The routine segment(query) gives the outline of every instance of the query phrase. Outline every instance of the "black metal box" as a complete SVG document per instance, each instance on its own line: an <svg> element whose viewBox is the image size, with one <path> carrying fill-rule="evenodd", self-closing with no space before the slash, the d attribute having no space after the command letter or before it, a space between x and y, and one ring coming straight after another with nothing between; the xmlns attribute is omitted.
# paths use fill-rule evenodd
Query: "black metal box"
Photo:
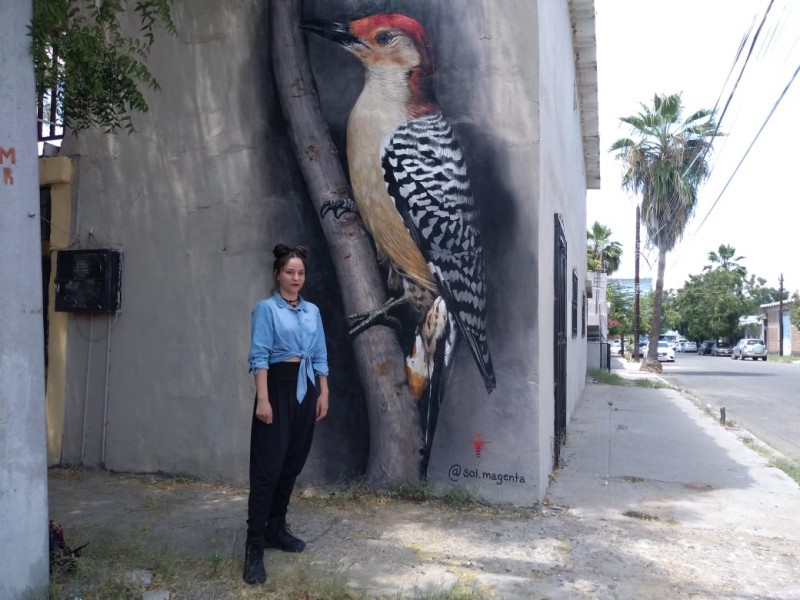
<svg viewBox="0 0 800 600"><path fill-rule="evenodd" d="M118 311L121 307L121 253L115 250L105 249L96 250L75 250L59 251L57 255L55 285L55 310L65 312L86 312L113 313Z"/></svg>

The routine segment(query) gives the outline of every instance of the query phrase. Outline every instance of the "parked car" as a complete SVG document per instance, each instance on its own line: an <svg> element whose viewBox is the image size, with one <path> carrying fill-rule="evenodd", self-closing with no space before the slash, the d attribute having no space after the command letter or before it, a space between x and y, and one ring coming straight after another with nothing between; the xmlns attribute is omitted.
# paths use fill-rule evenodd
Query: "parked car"
<svg viewBox="0 0 800 600"><path fill-rule="evenodd" d="M767 354L765 345L763 340L754 338L744 338L739 340L732 350L732 360L750 358L754 361L760 359L767 361Z"/></svg>
<svg viewBox="0 0 800 600"><path fill-rule="evenodd" d="M695 341L684 341L683 344L683 352L688 353L694 353L698 352L698 347Z"/></svg>
<svg viewBox="0 0 800 600"><path fill-rule="evenodd" d="M661 362L675 362L675 354L674 349L670 347L670 343L665 341L658 341L658 360Z"/></svg>
<svg viewBox="0 0 800 600"><path fill-rule="evenodd" d="M619 356L622 352L622 347L620 339L613 339L610 343L610 354L614 356Z"/></svg>
<svg viewBox="0 0 800 600"><path fill-rule="evenodd" d="M698 355L704 356L706 355L710 355L714 342L710 341L703 341L698 348Z"/></svg>
<svg viewBox="0 0 800 600"><path fill-rule="evenodd" d="M728 356L728 357L732 355L732 348L729 342L716 342L711 349L711 356Z"/></svg>

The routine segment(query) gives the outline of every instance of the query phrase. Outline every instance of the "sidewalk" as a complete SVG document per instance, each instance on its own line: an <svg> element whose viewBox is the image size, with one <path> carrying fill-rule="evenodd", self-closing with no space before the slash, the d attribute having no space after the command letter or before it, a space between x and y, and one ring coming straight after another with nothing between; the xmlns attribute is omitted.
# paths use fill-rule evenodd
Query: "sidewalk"
<svg viewBox="0 0 800 600"><path fill-rule="evenodd" d="M458 585L481 592L473 598L530 599L627 599L654 598L751 599L800 599L800 488L780 471L680 393L670 390L588 384L569 424L563 466L555 475L544 506L535 510L448 509L425 504L367 500L338 502L301 493L289 509L294 531L308 541L307 551L299 555L268 552L267 563L270 575L295 566L340 574L369 598L419 598ZM114 531L114 535L167 544L172 552L189 556L218 556L231 560L225 596L216 591L204 597L257 597L239 581L247 490L240 488L101 473L65 474L55 470L50 479L50 513L70 532ZM616 372L629 380L651 376L615 357Z"/></svg>

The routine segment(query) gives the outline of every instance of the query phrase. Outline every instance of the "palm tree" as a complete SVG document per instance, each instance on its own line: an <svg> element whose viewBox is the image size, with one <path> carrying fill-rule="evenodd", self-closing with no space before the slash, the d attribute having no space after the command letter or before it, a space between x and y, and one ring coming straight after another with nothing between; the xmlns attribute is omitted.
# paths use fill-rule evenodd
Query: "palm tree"
<svg viewBox="0 0 800 600"><path fill-rule="evenodd" d="M743 279L746 277L747 269L738 262L746 257L738 256L734 258L736 252L735 248L729 245L721 244L718 249L718 253L711 250L708 254L708 259L711 264L704 267L703 271L708 271L717 268L736 273Z"/></svg>
<svg viewBox="0 0 800 600"><path fill-rule="evenodd" d="M619 269L622 252L622 245L618 242L610 240L612 233L611 229L595 221L591 228L587 233L587 260L589 270L605 272L609 276Z"/></svg>
<svg viewBox="0 0 800 600"><path fill-rule="evenodd" d="M682 106L680 93L668 96L655 94L652 107L642 104L642 109L637 115L621 118L622 122L630 126L632 137L619 139L610 148L624 164L622 187L642 196L642 219L646 226L649 242L659 250L658 268L651 327L654 337L661 331L664 274L667 254L681 238L696 207L698 186L710 175L706 158L713 139L718 133L712 111L703 109L681 121ZM659 369L656 344L651 344L643 369Z"/></svg>

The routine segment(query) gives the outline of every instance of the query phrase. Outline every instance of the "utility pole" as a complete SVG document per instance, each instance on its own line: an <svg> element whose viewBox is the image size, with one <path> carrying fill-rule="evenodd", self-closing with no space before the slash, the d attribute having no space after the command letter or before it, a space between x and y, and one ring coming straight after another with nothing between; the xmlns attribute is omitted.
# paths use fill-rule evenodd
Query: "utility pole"
<svg viewBox="0 0 800 600"><path fill-rule="evenodd" d="M34 69L27 30L31 22L33 7L31 0L4 0L0 25L0 54L3 71L0 77L0 283L0 437L0 529L3 541L0 545L0 598L46 597L49 577L48 541L47 470L45 422L43 307L41 268L41 242Z"/></svg>
<svg viewBox="0 0 800 600"><path fill-rule="evenodd" d="M783 338L784 334L783 317L783 303L784 287L783 289L784 281L783 274L781 274L779 281L780 285L779 290L779 311L778 315L779 331L778 340L779 352L779 356L783 356Z"/></svg>
<svg viewBox="0 0 800 600"><path fill-rule="evenodd" d="M636 210L635 254L634 302L634 315L633 319L634 341L633 355L637 363L640 358L639 354L640 324L640 308L639 304L640 290L639 270L640 250L640 208L637 203Z"/></svg>

